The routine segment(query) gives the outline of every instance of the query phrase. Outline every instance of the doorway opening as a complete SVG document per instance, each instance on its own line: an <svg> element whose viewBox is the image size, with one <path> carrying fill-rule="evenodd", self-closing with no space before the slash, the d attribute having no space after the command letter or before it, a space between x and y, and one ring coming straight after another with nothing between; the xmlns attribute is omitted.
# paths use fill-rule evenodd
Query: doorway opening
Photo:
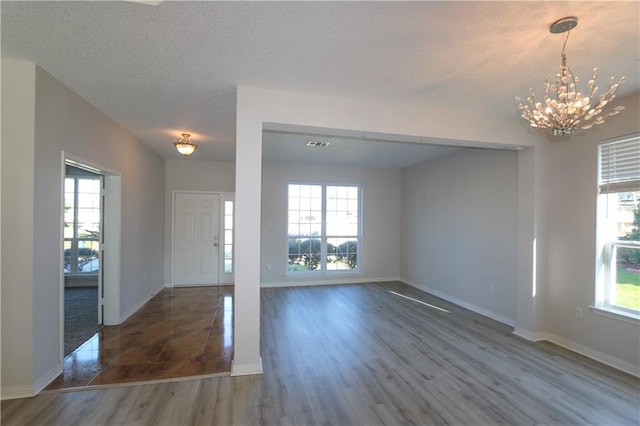
<svg viewBox="0 0 640 426"><path fill-rule="evenodd" d="M103 303L101 255L104 195L104 176L78 164L66 162L64 184L64 228L63 232L64 260L64 356L68 355L99 331L103 323Z"/></svg>

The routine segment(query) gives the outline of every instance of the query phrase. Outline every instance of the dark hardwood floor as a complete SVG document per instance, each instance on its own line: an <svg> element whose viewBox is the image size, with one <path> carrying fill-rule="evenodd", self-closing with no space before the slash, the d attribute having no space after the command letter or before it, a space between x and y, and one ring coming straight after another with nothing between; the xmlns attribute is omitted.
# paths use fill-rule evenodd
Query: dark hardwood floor
<svg viewBox="0 0 640 426"><path fill-rule="evenodd" d="M511 328L396 282L359 285L262 289L262 333L261 350L264 372L261 376L232 377L228 376L74 392L54 392L42 394L34 398L2 402L2 424L91 424L185 425L190 424L246 425L327 424L337 425L414 424L520 425L531 424L557 424L638 425L640 417L640 379L631 376L551 344L532 343L513 336ZM448 310L438 310L395 295L390 290Z"/></svg>
<svg viewBox="0 0 640 426"><path fill-rule="evenodd" d="M65 357L62 374L48 386L46 390L158 380L230 372L233 352L232 299L233 287L228 286L168 288L162 290L121 325L104 327L85 343Z"/></svg>

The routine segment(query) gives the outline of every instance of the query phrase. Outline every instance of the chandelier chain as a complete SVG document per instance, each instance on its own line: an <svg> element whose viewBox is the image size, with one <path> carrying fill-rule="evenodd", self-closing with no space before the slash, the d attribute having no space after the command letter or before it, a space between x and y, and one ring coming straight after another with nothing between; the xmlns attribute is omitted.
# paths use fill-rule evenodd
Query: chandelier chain
<svg viewBox="0 0 640 426"><path fill-rule="evenodd" d="M564 37L564 41L563 43L561 55L564 56L565 56L565 51L566 47L571 31L570 27L569 29Z"/></svg>

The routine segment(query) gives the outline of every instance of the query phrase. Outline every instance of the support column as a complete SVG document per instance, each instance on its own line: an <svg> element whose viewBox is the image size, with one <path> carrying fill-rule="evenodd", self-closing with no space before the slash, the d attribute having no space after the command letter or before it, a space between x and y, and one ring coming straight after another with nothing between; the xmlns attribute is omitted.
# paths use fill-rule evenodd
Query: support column
<svg viewBox="0 0 640 426"><path fill-rule="evenodd" d="M231 374L234 376L256 374L262 374L262 366L260 354L260 262L262 157L262 124L251 112L251 105L243 98L241 89L238 89L237 100L236 144L235 216L235 277L234 300L234 357Z"/></svg>
<svg viewBox="0 0 640 426"><path fill-rule="evenodd" d="M542 181L544 176L539 159L541 146L520 151L518 165L518 251L516 317L516 325L513 333L529 340L540 340L544 334L544 328L542 312L544 308L543 299L546 288L546 260L544 246L545 240L543 215L544 211L543 206L544 199L540 189L545 185Z"/></svg>

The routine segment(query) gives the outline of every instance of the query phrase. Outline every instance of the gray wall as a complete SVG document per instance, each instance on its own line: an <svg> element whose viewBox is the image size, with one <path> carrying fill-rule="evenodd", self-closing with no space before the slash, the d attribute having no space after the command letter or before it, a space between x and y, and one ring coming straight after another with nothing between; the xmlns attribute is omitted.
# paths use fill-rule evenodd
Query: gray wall
<svg viewBox="0 0 640 426"><path fill-rule="evenodd" d="M546 166L547 186L545 195L547 236L546 257L547 265L546 318L547 330L552 340L578 351L619 366L618 360L624 361L627 370L640 374L640 323L636 320L624 321L599 315L588 307L594 303L596 240L597 163L597 146L600 141L640 132L640 94L616 100L627 109L607 123L588 133L562 138L559 143L545 143L541 159ZM576 318L576 307L583 307L583 318Z"/></svg>
<svg viewBox="0 0 640 426"><path fill-rule="evenodd" d="M372 280L397 279L399 275L401 191L401 169L373 168L333 165L327 166L275 163L264 162L263 166L262 195L261 273L261 281L262 285L329 283L339 283ZM357 274L345 275L322 274L314 277L287 276L287 185L291 182L327 183L354 183L362 185L363 208L363 223L361 271ZM267 271L267 265L271 265L271 269Z"/></svg>
<svg viewBox="0 0 640 426"><path fill-rule="evenodd" d="M34 202L33 192L34 174L34 136L35 98L35 64L2 59L2 139L1 179L2 215L1 324L2 328L1 363L2 395L17 396L33 393L33 370L33 268L34 232L33 228ZM13 149L19 143L20 149Z"/></svg>
<svg viewBox="0 0 640 426"><path fill-rule="evenodd" d="M122 179L121 270L120 311L124 313L132 310L163 286L164 205L164 160L142 144L122 128L37 66L34 80L27 84L35 86L35 120L24 124L26 129L34 128L34 155L25 165L24 180L19 176L12 176L13 185L33 198L33 208L22 212L26 220L33 213L33 251L26 250L21 254L33 260L33 280L22 282L15 296L20 300L33 292L30 309L2 318L4 323L17 324L33 322L32 331L26 330L19 344L10 346L10 351L21 354L33 354L32 371L16 370L16 365L6 365L3 355L3 371L12 371L12 383L5 383L3 374L3 387L34 383L36 389L44 384L61 366L60 336L61 264L60 256L62 212L62 151L109 169L120 174ZM16 341L14 334L25 331L17 327L3 332L3 350L5 341ZM3 150L9 161L18 160L14 152ZM3 239L16 240L24 237L16 235L3 235ZM4 222L5 228L11 230L18 224ZM3 281L3 290L16 284ZM5 82L5 64L3 60L3 86Z"/></svg>
<svg viewBox="0 0 640 426"><path fill-rule="evenodd" d="M516 152L492 150L468 149L406 169L402 173L402 208L403 216L401 270L405 281L509 324L515 324L517 265L517 220L518 160Z"/></svg>

